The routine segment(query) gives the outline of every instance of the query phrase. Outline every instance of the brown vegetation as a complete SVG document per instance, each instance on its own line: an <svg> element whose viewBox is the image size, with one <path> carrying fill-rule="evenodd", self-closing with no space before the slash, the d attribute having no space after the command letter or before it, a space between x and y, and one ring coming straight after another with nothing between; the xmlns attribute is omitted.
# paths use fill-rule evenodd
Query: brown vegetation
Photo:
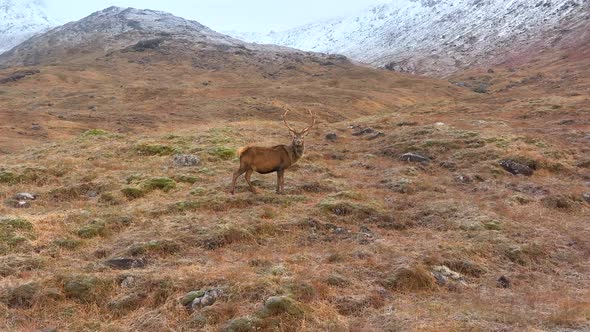
<svg viewBox="0 0 590 332"><path fill-rule="evenodd" d="M551 67L524 67L515 72L496 67L488 94L479 94L442 82L369 69L338 61L330 67L310 60L285 58L258 68L253 60L240 75L233 67L243 62L239 54L230 56L224 70L194 69L188 60L169 61L159 53L139 64L145 55L128 52L84 64L41 67L40 73L0 87L0 202L0 293L1 331L32 331L50 328L75 331L187 331L192 330L361 331L468 331L585 330L589 329L590 249L590 205L581 198L588 189L588 131L590 103L587 96L588 67L576 62L576 80L560 78L574 73L552 71ZM281 111L270 103L276 98L299 109L318 104L319 129L310 132L306 154L288 173L284 196L269 192L275 187L269 178L253 176L252 183L264 190L257 196L246 193L246 185L239 185L235 196L228 195L227 178L237 163L235 148L253 143L269 146L283 140L286 132L277 119ZM222 295L211 305L191 312L179 300L189 292L219 289ZM501 160L510 158L535 169L531 176L513 175L500 167ZM182 168L171 166L175 153L197 154L200 164ZM39 196L27 209L14 209L14 194L31 191ZM510 81L533 76L543 70L544 78L505 90ZM424 157L424 162L400 161L400 155L410 152ZM118 258L130 263L128 271L113 267ZM297 111L295 120L303 124L304 114ZM31 129L32 118L42 129Z"/></svg>

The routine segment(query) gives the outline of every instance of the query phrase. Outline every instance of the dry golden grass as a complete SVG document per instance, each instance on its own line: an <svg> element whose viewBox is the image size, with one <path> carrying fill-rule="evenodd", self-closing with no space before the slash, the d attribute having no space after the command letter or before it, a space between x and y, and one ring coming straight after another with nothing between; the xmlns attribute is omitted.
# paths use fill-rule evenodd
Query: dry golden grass
<svg viewBox="0 0 590 332"><path fill-rule="evenodd" d="M215 71L183 74L187 66L167 64L139 80L134 72L139 68L116 57L114 67L69 71L60 66L43 68L40 76L2 89L0 101L10 111L1 113L1 171L13 174L0 183L0 247L4 256L0 259L0 330L31 331L51 327L71 331L218 331L231 325L279 331L553 331L582 331L589 328L590 264L590 207L580 196L588 190L587 143L590 101L573 95L581 86L549 95L532 94L532 86L482 96L429 79L408 77L348 65L329 69L309 63L305 69L325 75L312 78L300 71L274 81ZM292 103L298 109L315 103L322 122L306 141L306 156L286 174L286 195L273 193L276 175L253 176L260 195L250 195L242 178L235 196L228 195L230 176L238 162L230 152L245 144L279 144L289 139L269 101L275 98ZM189 291L220 287L225 293L214 305L191 314L177 300ZM532 177L512 176L498 165L502 158L511 158L537 168ZM146 258L146 267L120 271L103 265L104 261L113 257ZM4 203L21 191L40 194L29 209L15 209ZM262 304L271 296L288 296L298 309L265 311ZM174 168L171 153L193 153L202 159L198 167ZM436 282L433 267L443 265L462 274L462 281ZM419 152L432 160L427 164L401 162L398 157L404 152ZM369 135L353 136L349 125L372 128L385 134L370 141ZM29 136L31 114L46 130L47 136ZM85 112L86 94L94 94L99 111L90 115ZM497 280L503 275L511 279L511 288L499 288ZM128 197L124 188L140 188L143 195ZM31 227L3 221L7 218L27 221ZM31 99L32 87L42 85L37 99ZM331 131L339 136L334 142L323 138ZM501 83L511 77L496 69ZM574 126L558 124L565 119L575 119ZM86 286L72 290L72 279ZM56 105L53 111L44 106L50 99ZM293 121L304 121L303 111Z"/></svg>

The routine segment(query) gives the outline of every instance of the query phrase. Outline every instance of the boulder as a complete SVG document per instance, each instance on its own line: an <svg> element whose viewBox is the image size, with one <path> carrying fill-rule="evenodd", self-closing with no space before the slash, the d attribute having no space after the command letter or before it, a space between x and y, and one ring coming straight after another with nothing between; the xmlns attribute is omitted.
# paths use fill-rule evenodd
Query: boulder
<svg viewBox="0 0 590 332"><path fill-rule="evenodd" d="M361 136L363 135L375 133L375 130L372 128L368 127L368 128L361 129L357 131L352 134L354 136Z"/></svg>
<svg viewBox="0 0 590 332"><path fill-rule="evenodd" d="M135 268L142 268L146 266L147 262L144 258L131 258L119 257L117 258L113 258L108 260L103 263L111 268L116 269L125 270Z"/></svg>
<svg viewBox="0 0 590 332"><path fill-rule="evenodd" d="M431 160L429 158L416 153L406 153L404 154L399 157L400 161L411 162L418 162L423 163L427 163Z"/></svg>
<svg viewBox="0 0 590 332"><path fill-rule="evenodd" d="M328 133L325 137L326 140L331 141L336 141L338 137L336 133Z"/></svg>
<svg viewBox="0 0 590 332"><path fill-rule="evenodd" d="M200 160L197 156L193 155L183 154L178 154L173 156L173 165L177 167L191 167L199 165L200 161Z"/></svg>
<svg viewBox="0 0 590 332"><path fill-rule="evenodd" d="M187 306L191 305L193 301L197 298L199 298L205 295L205 292L203 291L191 291L182 297L179 301L183 306Z"/></svg>
<svg viewBox="0 0 590 332"><path fill-rule="evenodd" d="M508 277L504 276L501 276L497 281L497 283L498 287L503 288L511 288L511 281Z"/></svg>
<svg viewBox="0 0 590 332"><path fill-rule="evenodd" d="M514 161L512 160L501 160L500 162L500 166L505 170L510 173L514 175L517 175L532 176L534 172L534 170L528 166Z"/></svg>

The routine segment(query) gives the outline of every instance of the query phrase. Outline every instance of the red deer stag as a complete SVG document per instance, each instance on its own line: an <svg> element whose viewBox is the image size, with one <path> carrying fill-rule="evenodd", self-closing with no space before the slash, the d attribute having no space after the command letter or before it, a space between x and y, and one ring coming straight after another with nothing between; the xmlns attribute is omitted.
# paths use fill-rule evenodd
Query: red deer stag
<svg viewBox="0 0 590 332"><path fill-rule="evenodd" d="M237 179L245 172L245 178L252 193L257 194L250 180L251 175L255 171L261 174L268 174L273 172L277 172L277 187L276 192L281 194L284 190L284 171L294 164L302 157L304 150L304 138L313 127L316 121L315 115L309 110L311 118L311 125L301 131L297 131L288 124L286 118L289 109L287 107L285 112L282 116L285 125L288 129L292 137L292 143L289 145L279 145L271 147L248 146L238 149L238 155L240 159L240 166L238 170L234 172L232 181L231 194L234 194Z"/></svg>

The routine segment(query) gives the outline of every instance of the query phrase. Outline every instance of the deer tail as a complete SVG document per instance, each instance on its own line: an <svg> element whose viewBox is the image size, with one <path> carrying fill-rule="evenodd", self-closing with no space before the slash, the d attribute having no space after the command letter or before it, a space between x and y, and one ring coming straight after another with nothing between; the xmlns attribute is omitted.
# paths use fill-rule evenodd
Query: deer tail
<svg viewBox="0 0 590 332"><path fill-rule="evenodd" d="M244 146L246 147L240 147L237 151L238 158L239 157L241 157L243 153L247 151L249 148L249 146Z"/></svg>

